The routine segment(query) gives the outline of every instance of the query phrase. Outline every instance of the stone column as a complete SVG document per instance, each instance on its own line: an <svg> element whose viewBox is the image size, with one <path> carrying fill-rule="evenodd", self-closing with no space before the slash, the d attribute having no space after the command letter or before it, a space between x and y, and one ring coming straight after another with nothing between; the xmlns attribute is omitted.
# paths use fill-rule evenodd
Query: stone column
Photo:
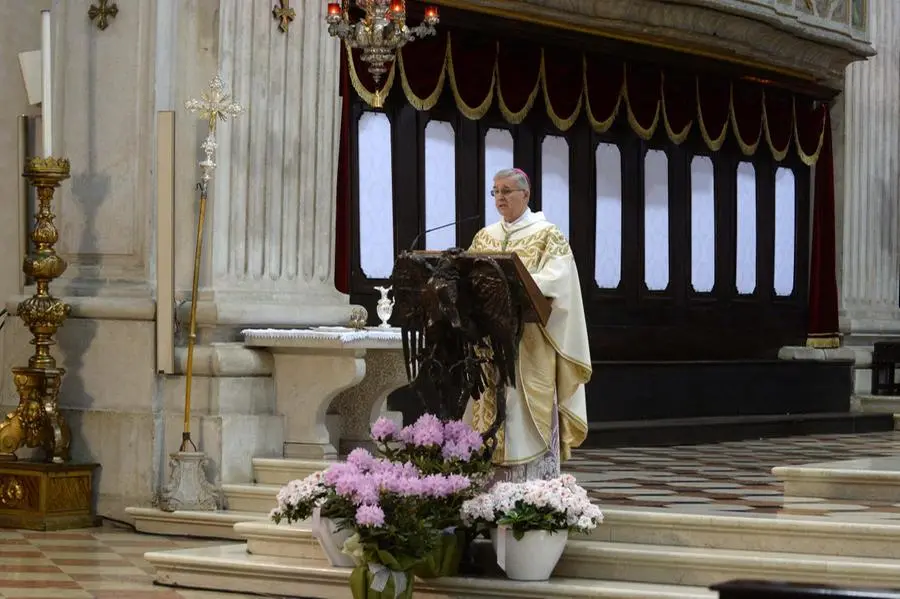
<svg viewBox="0 0 900 599"><path fill-rule="evenodd" d="M348 297L334 288L335 200L340 117L338 42L328 36L324 20L326 2L293 2L297 14L287 33L280 31L268 3L239 0L221 0L219 19L219 72L247 112L219 128L216 178L214 183L205 278L198 308L199 321L205 325L222 325L231 332L244 325L298 326L346 323L350 312Z"/></svg>
<svg viewBox="0 0 900 599"><path fill-rule="evenodd" d="M875 337L900 335L900 60L900 5L894 0L870 0L869 32L878 55L865 62L854 63L847 68L844 93L839 103L835 125L836 194L838 217L838 248L841 328L850 344L870 344Z"/></svg>
<svg viewBox="0 0 900 599"><path fill-rule="evenodd" d="M869 0L869 35L878 55L865 62L852 63L846 70L844 91L834 107L835 190L836 194L838 281L840 292L840 324L846 346L855 354L854 384L858 409L868 409L866 404L871 387L871 353L874 342L900 338L900 60L900 6L893 0Z"/></svg>

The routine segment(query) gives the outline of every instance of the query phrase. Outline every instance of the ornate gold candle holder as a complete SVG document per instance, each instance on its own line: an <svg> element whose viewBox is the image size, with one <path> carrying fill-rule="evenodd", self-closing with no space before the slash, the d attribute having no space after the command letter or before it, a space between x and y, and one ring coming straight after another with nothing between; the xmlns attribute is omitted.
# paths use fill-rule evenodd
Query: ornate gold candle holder
<svg viewBox="0 0 900 599"><path fill-rule="evenodd" d="M13 368L14 380L19 397L19 404L0 426L0 459L16 460L15 452L22 446L43 448L49 461L60 463L68 462L70 458L70 430L58 406L58 394L64 369L58 367L49 349L55 344L54 335L70 313L70 306L50 294L49 283L66 272L67 264L56 252L55 246L60 235L53 221L52 201L56 188L70 176L70 164L66 158L30 158L26 165L24 175L37 190L38 206L34 227L30 236L34 246L34 254L24 258L23 272L35 281L35 293L18 304L17 313L34 337L30 343L36 347L26 366Z"/></svg>

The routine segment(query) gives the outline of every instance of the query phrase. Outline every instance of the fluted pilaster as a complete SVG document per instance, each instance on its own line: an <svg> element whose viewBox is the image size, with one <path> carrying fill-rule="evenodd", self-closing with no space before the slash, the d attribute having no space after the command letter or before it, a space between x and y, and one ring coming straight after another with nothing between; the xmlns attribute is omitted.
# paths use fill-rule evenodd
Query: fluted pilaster
<svg viewBox="0 0 900 599"><path fill-rule="evenodd" d="M853 64L847 68L838 134L843 131L842 141L836 146L837 185L839 213L843 221L838 231L840 256L840 282L842 329L849 333L900 333L900 242L900 89L900 4L893 0L870 0L869 32L878 55L866 62Z"/></svg>
<svg viewBox="0 0 900 599"><path fill-rule="evenodd" d="M338 42L326 34L324 2L292 2L297 14L287 33L279 31L269 3L240 0L220 0L219 63L223 78L232 87L234 97L245 106L247 112L218 130L219 146L212 215L210 275L206 293L216 304L216 320L222 320L222 304L236 304L240 322L269 322L275 324L324 324L344 318L348 298L334 289L335 200L337 155L340 122ZM247 311L247 304L264 307ZM261 320L260 309L270 315ZM283 305L292 315L277 308Z"/></svg>

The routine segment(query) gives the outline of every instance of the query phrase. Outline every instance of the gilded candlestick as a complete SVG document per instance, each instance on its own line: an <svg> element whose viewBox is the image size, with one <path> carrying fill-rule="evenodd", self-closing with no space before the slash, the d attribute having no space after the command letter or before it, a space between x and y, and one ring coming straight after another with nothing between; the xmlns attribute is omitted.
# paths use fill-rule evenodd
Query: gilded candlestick
<svg viewBox="0 0 900 599"><path fill-rule="evenodd" d="M30 159L26 165L24 175L37 190L38 205L34 227L30 236L34 249L33 254L24 258L23 273L35 281L35 294L18 304L17 313L33 336L31 343L35 348L27 367L13 368L14 380L19 396L19 404L0 426L0 459L15 459L15 451L24 445L30 447L42 447L51 461L58 462L69 461L70 439L69 428L58 406L58 394L64 369L58 367L50 349L55 343L54 336L70 313L70 306L50 293L49 283L63 274L67 267L65 260L56 253L55 246L59 237L52 206L55 190L70 174L69 160L47 157Z"/></svg>

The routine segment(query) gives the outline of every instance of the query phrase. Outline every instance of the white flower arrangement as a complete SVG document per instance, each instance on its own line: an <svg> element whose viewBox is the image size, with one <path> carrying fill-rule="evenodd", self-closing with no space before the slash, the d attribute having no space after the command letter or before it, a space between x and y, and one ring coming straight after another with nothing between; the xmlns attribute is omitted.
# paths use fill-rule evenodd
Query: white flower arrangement
<svg viewBox="0 0 900 599"><path fill-rule="evenodd" d="M498 482L490 491L481 494L463 504L460 512L465 525L507 526L512 529L515 537L519 539L529 530L559 531L564 530L586 533L597 527L604 520L600 508L591 502L585 489L579 486L573 476L566 474L550 480L534 480L521 483Z"/></svg>
<svg viewBox="0 0 900 599"><path fill-rule="evenodd" d="M301 480L294 480L289 482L280 489L277 495L277 507L271 511L270 518L278 524L283 518L289 523L305 520L311 516L314 508L319 507L324 503L328 490L325 484L324 471L316 472Z"/></svg>

